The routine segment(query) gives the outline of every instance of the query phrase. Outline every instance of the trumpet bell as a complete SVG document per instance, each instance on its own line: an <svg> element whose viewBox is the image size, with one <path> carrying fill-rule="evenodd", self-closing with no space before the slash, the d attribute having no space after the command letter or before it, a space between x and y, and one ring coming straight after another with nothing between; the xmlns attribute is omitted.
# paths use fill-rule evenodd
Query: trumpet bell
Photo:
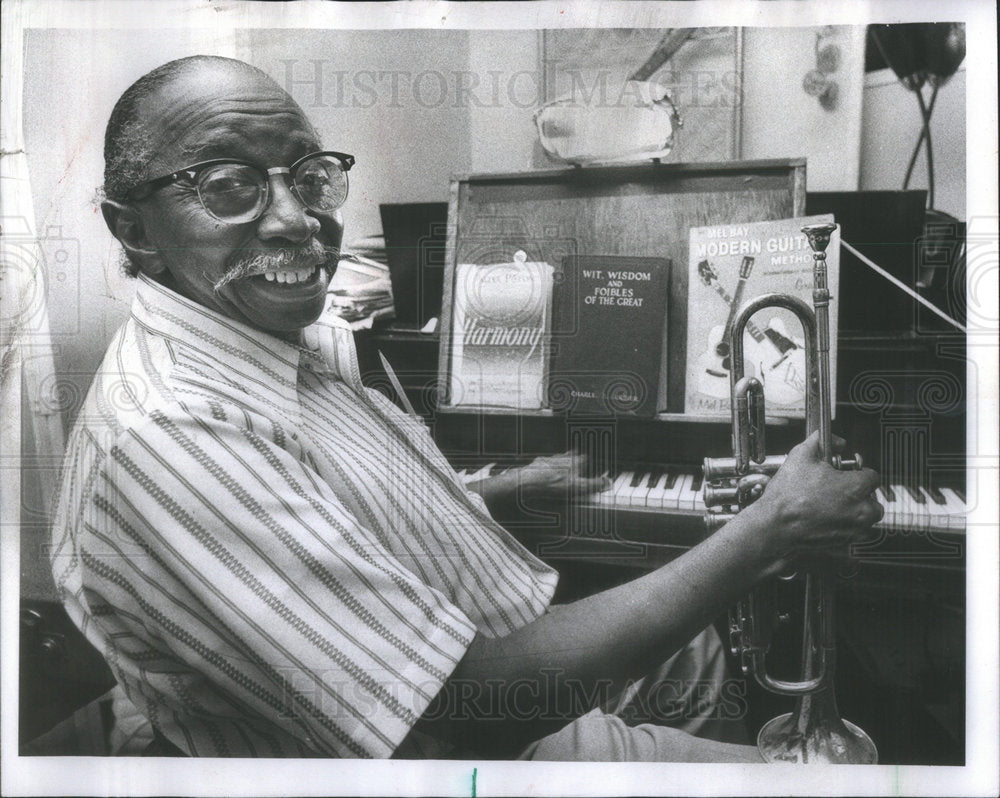
<svg viewBox="0 0 1000 798"><path fill-rule="evenodd" d="M760 729L757 740L758 748L764 761L770 763L811 764L877 764L878 758L876 746L868 734L850 721L824 716L818 719L801 712L779 715L768 722ZM807 728L801 728L804 718L807 722Z"/></svg>

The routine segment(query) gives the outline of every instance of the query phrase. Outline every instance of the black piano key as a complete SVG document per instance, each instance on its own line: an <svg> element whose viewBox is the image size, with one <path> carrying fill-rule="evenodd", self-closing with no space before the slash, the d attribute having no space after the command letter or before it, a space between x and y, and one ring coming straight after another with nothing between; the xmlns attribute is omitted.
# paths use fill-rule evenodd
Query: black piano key
<svg viewBox="0 0 1000 798"><path fill-rule="evenodd" d="M679 476L679 473L675 471L670 471L668 475L665 486L665 490L669 490L673 488Z"/></svg>
<svg viewBox="0 0 1000 798"><path fill-rule="evenodd" d="M891 485L883 485L882 488L889 502L896 502L896 496L894 491Z"/></svg>
<svg viewBox="0 0 1000 798"><path fill-rule="evenodd" d="M629 487L633 488L637 488L641 483L645 473L637 470L633 475L631 482Z"/></svg>
<svg viewBox="0 0 1000 798"><path fill-rule="evenodd" d="M936 504L941 505L946 504L946 499L939 489L935 487L927 487L925 489Z"/></svg>
<svg viewBox="0 0 1000 798"><path fill-rule="evenodd" d="M920 491L912 487L908 486L904 486L906 491L915 502L919 504L925 504L925 499Z"/></svg>
<svg viewBox="0 0 1000 798"><path fill-rule="evenodd" d="M701 490L703 482L703 473L700 469L698 472L694 474L694 479L691 488L691 490L697 493Z"/></svg>
<svg viewBox="0 0 1000 798"><path fill-rule="evenodd" d="M660 468L653 468L645 485L645 487L650 488L654 488L660 478L663 474L663 470Z"/></svg>
<svg viewBox="0 0 1000 798"><path fill-rule="evenodd" d="M963 504L967 504L966 495L964 489L957 487L951 488Z"/></svg>

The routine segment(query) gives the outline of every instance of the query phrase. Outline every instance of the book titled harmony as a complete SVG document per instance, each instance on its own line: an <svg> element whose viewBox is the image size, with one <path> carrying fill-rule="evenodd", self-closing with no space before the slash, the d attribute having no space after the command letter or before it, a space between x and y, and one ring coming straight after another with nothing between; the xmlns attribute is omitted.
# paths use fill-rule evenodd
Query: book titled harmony
<svg viewBox="0 0 1000 798"><path fill-rule="evenodd" d="M525 253L518 250L511 262L490 264L458 264L455 272L448 406L473 409L495 408L519 411L539 411L545 406L548 350L550 329L553 268L549 263L527 261Z"/></svg>
<svg viewBox="0 0 1000 798"><path fill-rule="evenodd" d="M653 416L656 412L665 374L666 352L664 341L670 261L664 258L617 256L572 256L564 259L557 277L553 300L552 357L549 394L552 409L576 414Z"/></svg>
<svg viewBox="0 0 1000 798"><path fill-rule="evenodd" d="M813 252L801 227L834 220L828 215L742 224L731 224L692 228L690 232L687 341L685 383L685 412L691 414L728 414L730 410L730 334L737 311L748 300L767 293L789 294L801 298L812 308ZM806 359L801 324L795 315L786 309L768 307L756 313L744 331L744 375L757 377L764 385L766 415L781 417L803 417L806 387ZM840 231L834 232L826 252L830 305L830 352L831 386L835 388Z"/></svg>

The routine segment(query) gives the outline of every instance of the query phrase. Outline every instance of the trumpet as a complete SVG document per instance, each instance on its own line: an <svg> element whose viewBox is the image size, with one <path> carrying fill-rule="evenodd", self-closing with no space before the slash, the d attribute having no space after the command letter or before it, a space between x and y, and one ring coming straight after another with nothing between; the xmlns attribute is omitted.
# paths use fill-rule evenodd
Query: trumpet
<svg viewBox="0 0 1000 798"><path fill-rule="evenodd" d="M836 657L833 589L826 574L810 573L781 575L778 580L802 582L803 610L801 677L798 681L775 678L768 670L767 657L777 625L787 620L789 613L781 610L774 579L756 588L730 612L729 627L730 646L744 673L751 674L767 691L796 697L795 710L767 721L758 734L758 747L765 762L876 764L878 752L870 737L857 726L839 717L833 683ZM818 224L802 228L813 252L813 307L793 295L767 294L746 302L735 315L730 331L730 373L733 457L704 459L706 524L710 532L718 529L761 496L785 457L766 454L764 386L757 378L745 375L743 337L752 316L764 308L783 308L793 313L802 325L806 365L805 415L807 436L818 430L822 456L838 470L861 469L861 457L843 458L832 452L829 317L826 252L835 224Z"/></svg>

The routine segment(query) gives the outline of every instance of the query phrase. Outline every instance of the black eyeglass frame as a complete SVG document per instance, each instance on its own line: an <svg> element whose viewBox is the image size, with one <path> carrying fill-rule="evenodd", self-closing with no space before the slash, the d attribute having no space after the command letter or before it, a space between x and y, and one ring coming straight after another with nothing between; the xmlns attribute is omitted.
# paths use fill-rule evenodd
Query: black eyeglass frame
<svg viewBox="0 0 1000 798"><path fill-rule="evenodd" d="M242 159L228 158L212 159L187 166L174 172L145 181L127 191L127 197L132 201L140 201L147 198L161 188L184 179L197 186L198 176L206 169L214 166L227 164L247 166L262 172L266 178L274 174L289 174L292 178L292 184L294 188L294 174L303 163L318 156L331 156L340 161L343 166L348 191L343 195L345 202L349 191L349 182L347 174L355 163L355 156L337 151L324 150L309 153L296 161L289 167L274 167L263 170L258 164ZM262 215L267 206L266 198L259 214L256 218ZM202 200L205 211L216 218L208 208ZM265 193L269 187L269 181L264 179ZM322 212L309 209L317 213Z"/></svg>

